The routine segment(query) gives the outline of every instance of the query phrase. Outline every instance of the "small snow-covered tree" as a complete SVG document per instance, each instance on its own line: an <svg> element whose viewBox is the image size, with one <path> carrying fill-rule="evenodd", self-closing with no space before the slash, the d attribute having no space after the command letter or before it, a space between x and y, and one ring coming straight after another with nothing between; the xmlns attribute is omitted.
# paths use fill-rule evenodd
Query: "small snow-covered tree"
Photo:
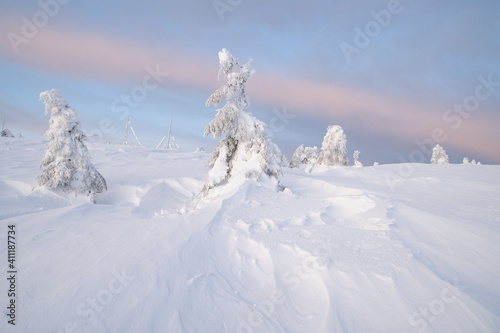
<svg viewBox="0 0 500 333"><path fill-rule="evenodd" d="M471 161L469 161L468 157L464 157L463 160L463 164L473 164L471 165L481 164L480 162L476 162L476 160L474 159Z"/></svg>
<svg viewBox="0 0 500 333"><path fill-rule="evenodd" d="M305 148L301 156L300 163L303 164L316 164L318 161L318 149L315 145L314 147L305 147Z"/></svg>
<svg viewBox="0 0 500 333"><path fill-rule="evenodd" d="M354 151L353 156L354 162L353 166L356 167L363 167L363 164L358 160L359 158L360 152L361 151L358 150Z"/></svg>
<svg viewBox="0 0 500 333"><path fill-rule="evenodd" d="M49 140L41 166L45 168L37 178L38 186L46 186L52 188L60 188L66 192L75 192L75 194L83 194L90 195L93 202L96 193L100 193L107 189L106 181L96 169L91 164L89 152L84 142L84 138L80 131L77 116L60 91L55 89L41 93L39 98L45 102L45 114L50 113L49 128L45 134L45 138Z"/></svg>
<svg viewBox="0 0 500 333"><path fill-rule="evenodd" d="M325 136L322 145L322 149L318 161L319 166L326 165L324 166L339 165L347 165L348 161L347 157L346 138L341 127L337 125L333 125L328 127L327 132Z"/></svg>
<svg viewBox="0 0 500 333"><path fill-rule="evenodd" d="M304 147L304 145L300 145L295 151L290 162L290 168L300 168L300 165L313 165L317 163L318 157L317 146L311 147Z"/></svg>
<svg viewBox="0 0 500 333"><path fill-rule="evenodd" d="M433 148L433 151L431 159L431 163L434 164L447 164L449 163L449 159L447 154L443 147L442 148L439 144L435 144L437 145Z"/></svg>
<svg viewBox="0 0 500 333"><path fill-rule="evenodd" d="M225 77L226 83L211 95L206 103L207 108L211 104L217 106L225 97L226 103L222 108L218 109L215 118L205 128L205 136L212 135L216 138L226 134L215 148L207 165L210 169L208 179L202 192L207 193L209 189L228 181L231 177L242 176L259 180L263 173L272 178L276 178L281 171L282 158L278 147L271 142L269 137L264 132L266 125L251 115L249 101L245 93L245 85L254 73L250 68L251 60L244 65L240 65L237 58L233 57L228 50L222 49L219 53L219 61L220 65L219 78L222 73Z"/></svg>
<svg viewBox="0 0 500 333"><path fill-rule="evenodd" d="M289 164L289 162L285 155L282 153L278 145L271 141L269 137L266 137L268 141L268 149L267 154L269 159L273 161L273 163L276 163L280 166L276 168L278 169L280 174L281 172L281 167L287 167Z"/></svg>
<svg viewBox="0 0 500 333"><path fill-rule="evenodd" d="M289 167L292 168L298 168L301 162L301 158L304 151L304 145L300 145L294 152L290 161Z"/></svg>

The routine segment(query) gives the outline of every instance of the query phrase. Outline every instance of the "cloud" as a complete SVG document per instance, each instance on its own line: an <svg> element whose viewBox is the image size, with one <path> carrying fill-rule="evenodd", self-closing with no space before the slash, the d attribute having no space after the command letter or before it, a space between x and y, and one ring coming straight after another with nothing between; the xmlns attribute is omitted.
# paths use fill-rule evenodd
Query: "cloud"
<svg viewBox="0 0 500 333"><path fill-rule="evenodd" d="M496 126L500 121L500 115L482 114L480 109L468 118L463 120L460 126L456 130L443 120L443 115L446 110L427 105L421 105L389 96L362 91L343 85L289 78L270 76L263 73L257 73L254 80L250 82L247 90L252 99L258 98L260 102L264 102L276 107L287 106L289 112L304 112L313 117L322 117L342 126L342 122L355 120L364 129L366 137L389 136L408 142L415 149L414 140L432 139L432 133L435 128L441 128L448 137L444 144L451 148L477 154L500 162L500 157L492 142L500 141L500 134L497 134Z"/></svg>
<svg viewBox="0 0 500 333"><path fill-rule="evenodd" d="M163 72L168 72L169 76L166 80L169 86L182 86L205 91L209 94L222 83L216 81L218 68L217 53L207 57L193 56L190 52L179 48L160 48L128 40L122 40L101 34L58 30L46 27L25 45L21 45L21 52L15 56L7 39L0 40L0 53L9 61L54 73L85 80L105 80L112 83L124 81L142 83L142 79L148 72L146 67L157 68ZM391 94L377 93L344 84L310 78L290 77L285 74L279 75L257 69L257 73L248 86L247 91L251 100L272 107L286 106L291 111L324 118L341 125L343 120L353 119L366 129L366 137L383 135L396 137L411 142L415 139L428 137L434 128L442 125L442 115L445 110L430 105L396 97ZM466 121L461 129L450 134L449 147L479 151L483 155L500 161L500 156L490 148L491 137L496 130L491 124L499 121L498 116L477 114Z"/></svg>
<svg viewBox="0 0 500 333"><path fill-rule="evenodd" d="M21 52L17 55L13 55L11 47L6 39L1 39L0 46L2 53L8 54L11 61L19 62L32 67L83 79L103 79L111 81L128 80L135 80L139 82L147 72L145 67L159 68L170 73L171 78L179 83L205 87L208 83L208 66L204 66L203 62L198 59L193 59L188 55L174 50L156 49L132 42L115 40L101 35L59 31L46 28L42 30L25 45L20 45Z"/></svg>

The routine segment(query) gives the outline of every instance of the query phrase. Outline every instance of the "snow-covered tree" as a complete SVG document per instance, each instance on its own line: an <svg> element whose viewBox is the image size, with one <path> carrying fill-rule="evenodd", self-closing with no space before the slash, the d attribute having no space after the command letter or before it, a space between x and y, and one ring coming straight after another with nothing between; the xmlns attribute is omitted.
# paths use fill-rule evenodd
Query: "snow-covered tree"
<svg viewBox="0 0 500 333"><path fill-rule="evenodd" d="M292 168L298 168L301 162L301 157L304 151L304 145L300 145L294 152L290 161L289 167Z"/></svg>
<svg viewBox="0 0 500 333"><path fill-rule="evenodd" d="M354 162L353 166L356 167L363 167L363 164L358 160L359 158L360 152L361 151L358 150L354 151L353 156Z"/></svg>
<svg viewBox="0 0 500 333"><path fill-rule="evenodd" d="M268 143L268 156L272 159L279 165L279 172L277 173L281 173L281 167L285 167L289 166L289 162L285 155L280 150L278 145L271 141L269 137L267 137Z"/></svg>
<svg viewBox="0 0 500 333"><path fill-rule="evenodd" d="M84 136L80 133L79 124L75 112L68 103L60 91L55 89L41 93L39 98L45 102L45 114L50 113L49 128L45 134L45 138L49 140L41 166L45 168L37 178L38 185L53 188L60 188L66 192L73 192L76 194L83 194L90 195L93 202L96 193L100 193L107 189L106 181L101 175L93 166L90 160L90 154L84 142Z"/></svg>
<svg viewBox="0 0 500 333"><path fill-rule="evenodd" d="M304 147L304 145L300 145L295 151L291 159L289 166L291 168L298 168L302 165L313 165L317 163L318 157L317 146L311 147Z"/></svg>
<svg viewBox="0 0 500 333"><path fill-rule="evenodd" d="M447 154L443 147L442 148L439 144L435 144L437 145L433 148L433 151L431 159L431 163L434 164L447 164L449 163L449 159Z"/></svg>
<svg viewBox="0 0 500 333"><path fill-rule="evenodd" d="M203 191L205 194L211 188L224 183L233 177L242 176L259 180L263 173L272 178L276 178L281 171L282 158L279 150L264 133L266 125L251 115L249 101L245 93L245 85L254 73L250 68L251 60L244 65L240 65L237 58L233 57L225 48L219 52L219 61L220 65L219 78L222 73L225 77L226 83L211 95L206 103L207 108L211 104L217 106L225 97L226 103L222 108L218 109L215 118L205 128L205 136L211 135L215 138L225 135L214 150L210 159L207 164L210 169L208 179Z"/></svg>
<svg viewBox="0 0 500 333"><path fill-rule="evenodd" d="M314 147L305 147L305 148L302 154L300 161L301 164L316 164L318 161L318 149L315 145Z"/></svg>
<svg viewBox="0 0 500 333"><path fill-rule="evenodd" d="M318 163L319 166L326 165L324 166L339 165L347 165L348 161L347 157L346 138L341 127L337 125L332 125L327 128L327 132L323 140L321 152L319 156Z"/></svg>
<svg viewBox="0 0 500 333"><path fill-rule="evenodd" d="M476 162L476 160L474 159L471 161L470 162L468 157L464 157L463 160L463 164L471 164L473 165L480 164L478 165L482 164L480 162Z"/></svg>

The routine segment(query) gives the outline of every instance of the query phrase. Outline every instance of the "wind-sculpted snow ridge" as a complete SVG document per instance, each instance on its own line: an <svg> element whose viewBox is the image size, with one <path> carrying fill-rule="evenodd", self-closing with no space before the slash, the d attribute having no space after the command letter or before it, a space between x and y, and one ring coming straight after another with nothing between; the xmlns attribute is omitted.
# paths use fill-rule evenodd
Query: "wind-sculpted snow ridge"
<svg viewBox="0 0 500 333"><path fill-rule="evenodd" d="M91 152L94 163L108 182L108 191L99 196L97 205L54 191L32 191L44 142L26 139L1 142L0 199L1 239L6 239L6 225L16 225L19 274L16 327L10 326L5 318L0 324L1 332L406 332L497 332L500 326L500 266L498 262L500 251L500 166L472 165L405 165L413 174L400 173L401 165L381 165L374 167L322 167L307 173L297 169L284 169L283 191L277 192L264 183L249 181L230 182L216 188L194 210L191 203L205 182L207 154L157 151L141 147L114 145L95 146ZM2 279L0 290L8 290L7 279ZM2 247L0 257L7 258L7 251Z"/></svg>

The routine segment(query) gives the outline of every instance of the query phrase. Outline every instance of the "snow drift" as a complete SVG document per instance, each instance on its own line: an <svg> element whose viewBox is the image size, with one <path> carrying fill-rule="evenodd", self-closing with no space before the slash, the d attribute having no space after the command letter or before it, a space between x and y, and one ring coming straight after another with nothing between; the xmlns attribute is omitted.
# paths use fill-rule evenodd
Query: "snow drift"
<svg viewBox="0 0 500 333"><path fill-rule="evenodd" d="M107 180L109 190L99 196L95 205L82 198L41 189L32 191L44 151L44 141L8 139L0 140L1 171L0 176L0 257L4 258L3 271L7 271L7 225L16 225L18 278L16 326L9 325L5 314L0 324L1 332L498 332L500 328L500 213L500 166L472 165L383 165L359 168L336 166L318 168L309 173L284 167L282 182L286 189L280 192L272 191L263 184L249 180L239 187L230 182L213 190L195 210L189 208L190 202L203 186L207 172L204 166L210 154L160 151L139 147L111 145L95 146L91 152L93 163ZM3 313L7 313L6 304L7 279L1 279ZM411 171L401 178L401 167Z"/></svg>

